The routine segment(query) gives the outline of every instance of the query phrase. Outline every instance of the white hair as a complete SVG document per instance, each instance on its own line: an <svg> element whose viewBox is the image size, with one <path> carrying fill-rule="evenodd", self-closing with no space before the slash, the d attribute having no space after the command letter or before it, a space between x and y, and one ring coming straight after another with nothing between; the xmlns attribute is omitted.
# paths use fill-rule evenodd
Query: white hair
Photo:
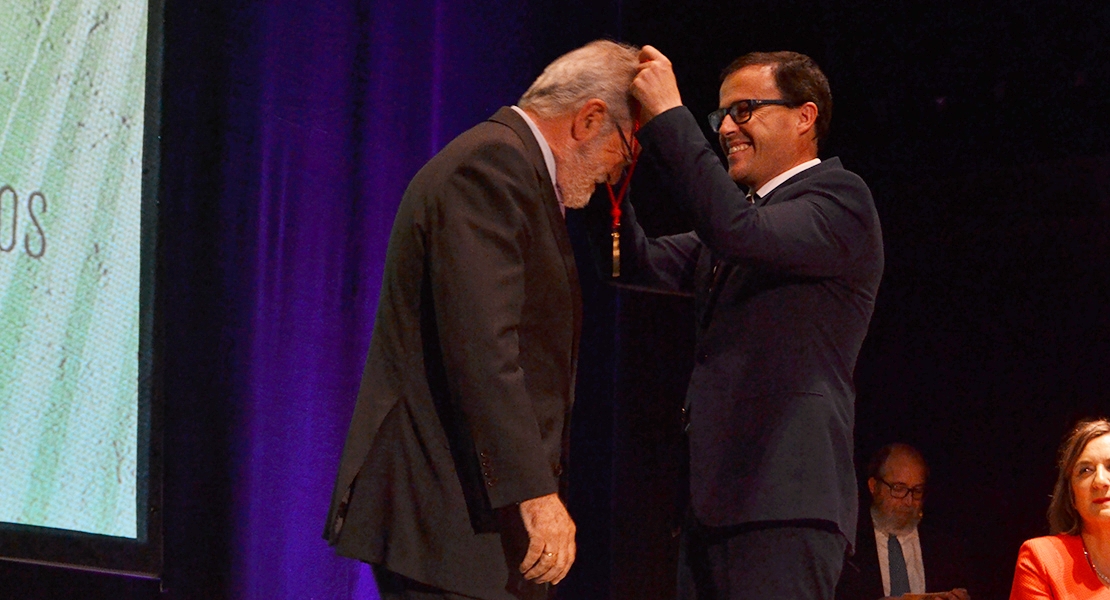
<svg viewBox="0 0 1110 600"><path fill-rule="evenodd" d="M597 98L605 102L611 115L618 120L627 121L631 119L629 108L629 87L637 72L639 48L607 40L597 40L563 55L548 65L519 100L517 105L547 119L574 112L590 99Z"/></svg>

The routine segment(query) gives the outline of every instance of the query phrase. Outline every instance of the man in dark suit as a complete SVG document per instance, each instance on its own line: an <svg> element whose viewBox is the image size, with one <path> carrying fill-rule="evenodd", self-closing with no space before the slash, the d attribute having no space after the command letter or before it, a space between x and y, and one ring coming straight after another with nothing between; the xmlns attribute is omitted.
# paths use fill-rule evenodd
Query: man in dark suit
<svg viewBox="0 0 1110 600"><path fill-rule="evenodd" d="M832 598L846 547L855 537L857 502L853 462L854 366L869 323L883 267L881 232L871 195L863 181L833 158L822 162L816 157L831 116L831 97L825 77L809 58L795 53L750 54L736 60L724 73L717 110L708 119L728 159L724 169L690 112L682 104L670 62L654 48L645 45L632 93L641 104L641 165L658 170L662 194L681 204L693 222L693 232L654 239L646 239L629 204L624 207L620 236L621 280L695 295L696 357L687 396L691 512L684 527L679 572L679 597L684 599L785 598Z"/></svg>
<svg viewBox="0 0 1110 600"><path fill-rule="evenodd" d="M477 598L481 599L546 598L575 560L574 524L560 500L581 322L580 288L562 210L586 205L597 182L614 181L630 158L624 133L631 125L628 90L638 62L635 48L599 41L569 53L550 64L514 107L505 108L452 141L414 176L401 202L390 238L382 287L370 348L331 503L324 536L339 554L371 563L384 598Z"/></svg>
<svg viewBox="0 0 1110 600"><path fill-rule="evenodd" d="M962 547L955 539L921 523L928 471L927 464L919 451L909 445L897 443L881 448L869 463L867 483L871 499L860 520L858 544L852 557L848 559L837 587L836 600L874 600L885 597L898 597L908 593L922 594L928 592L943 600L969 600Z"/></svg>

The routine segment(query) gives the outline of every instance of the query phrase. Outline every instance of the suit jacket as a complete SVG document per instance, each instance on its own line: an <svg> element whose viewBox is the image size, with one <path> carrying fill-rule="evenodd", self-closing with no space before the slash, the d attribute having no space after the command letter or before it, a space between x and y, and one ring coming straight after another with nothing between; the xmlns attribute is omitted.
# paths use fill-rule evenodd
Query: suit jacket
<svg viewBox="0 0 1110 600"><path fill-rule="evenodd" d="M517 569L527 543L517 503L559 491L574 384L581 319L580 291L571 245L539 144L521 116L505 107L487 121L461 134L426 164L411 181L401 201L390 238L380 298L366 364L336 481L324 535L339 554L374 563L423 583L470 596L493 599L510 598L509 587L532 593L542 586L521 583Z"/></svg>
<svg viewBox="0 0 1110 600"><path fill-rule="evenodd" d="M758 521L819 520L834 524L850 542L855 536L857 497L853 461L854 389L852 378L857 356L868 327L883 266L881 230L870 192L860 177L843 169L838 159L830 159L789 179L752 207L715 155L690 112L681 106L656 117L639 130L642 163L657 169L662 192L677 201L693 219L694 231L655 239L646 238L627 202L621 227L622 280L665 290L691 292L695 295L696 355L687 397L691 500L695 516L708 526L726 526ZM599 216L591 233L607 249L607 222Z"/></svg>
<svg viewBox="0 0 1110 600"><path fill-rule="evenodd" d="M837 600L877 600L885 596L876 545L874 526L868 509L864 507L859 523L859 536L854 555L847 560L838 583L835 596ZM958 587L968 589L975 595L965 569L966 562L962 547L955 539L924 524L919 524L918 529L925 578L926 592L940 592L949 591Z"/></svg>
<svg viewBox="0 0 1110 600"><path fill-rule="evenodd" d="M1099 579L1088 563L1080 536L1062 534L1026 540L1020 548L1009 600L1029 600L1062 599L1077 600L1098 599L1105 600L1110 597L1110 591Z"/></svg>

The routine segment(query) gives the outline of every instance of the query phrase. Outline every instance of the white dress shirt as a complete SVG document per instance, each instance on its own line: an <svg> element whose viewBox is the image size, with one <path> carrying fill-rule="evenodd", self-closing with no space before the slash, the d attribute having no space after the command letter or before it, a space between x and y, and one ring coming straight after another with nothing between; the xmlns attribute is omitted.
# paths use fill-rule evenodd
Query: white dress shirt
<svg viewBox="0 0 1110 600"><path fill-rule="evenodd" d="M755 192L761 198L765 197L781 184L798 173L817 165L821 162L819 158L815 158L798 165L788 170L773 178Z"/></svg>
<svg viewBox="0 0 1110 600"><path fill-rule="evenodd" d="M916 525L912 531L895 535L901 545L906 564L910 589L910 593L921 594L926 593L924 569L919 534ZM884 592L886 596L890 596L890 576L888 546L888 538L890 534L875 527L875 539Z"/></svg>

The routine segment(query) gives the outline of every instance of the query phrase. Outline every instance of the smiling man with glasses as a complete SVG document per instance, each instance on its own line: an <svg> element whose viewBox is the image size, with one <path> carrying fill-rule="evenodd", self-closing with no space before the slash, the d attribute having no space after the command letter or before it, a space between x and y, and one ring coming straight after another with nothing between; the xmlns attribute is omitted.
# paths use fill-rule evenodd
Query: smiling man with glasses
<svg viewBox="0 0 1110 600"><path fill-rule="evenodd" d="M831 600L848 545L854 544L858 502L853 462L854 366L870 320L883 267L881 231L871 194L860 177L844 169L836 158L820 161L817 148L828 132L833 102L826 78L811 58L792 52L756 53L740 57L725 70L719 92L719 107L708 119L728 162L723 166L691 112L683 106L670 61L655 48L644 46L632 92L641 105L639 142L645 168L655 169L659 185L632 191L611 215L587 206L599 266L611 265L617 281L695 297L696 354L684 410L689 440L690 508L683 528L677 593L680 600L792 599ZM652 239L637 224L632 202L650 202L652 194L678 202L688 215L694 231Z"/></svg>
<svg viewBox="0 0 1110 600"><path fill-rule="evenodd" d="M968 579L965 573L962 546L955 538L929 527L921 527L929 469L921 453L908 444L896 443L881 448L869 462L867 483L871 500L860 523L860 534L858 548L845 567L837 588L836 600L875 600L881 597L899 597L907 593L922 594L928 592L937 600L969 600Z"/></svg>

